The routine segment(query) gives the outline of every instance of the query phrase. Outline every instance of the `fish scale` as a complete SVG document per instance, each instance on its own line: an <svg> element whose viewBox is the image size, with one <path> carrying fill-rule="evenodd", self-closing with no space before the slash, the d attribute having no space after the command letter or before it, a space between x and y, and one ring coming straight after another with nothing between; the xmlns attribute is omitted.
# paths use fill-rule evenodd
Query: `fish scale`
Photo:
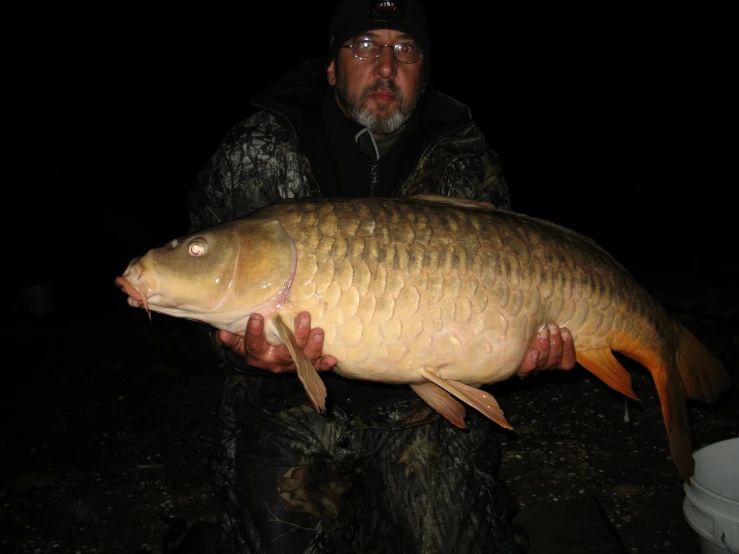
<svg viewBox="0 0 739 554"><path fill-rule="evenodd" d="M515 374L537 332L549 321L570 329L579 363L614 389L636 400L628 373L612 354L617 351L639 362L651 372L659 395L672 454L681 477L687 481L693 469L686 398L714 401L730 384L723 364L641 287L617 261L590 239L552 223L466 200L426 196L400 199L305 199L276 202L240 219L180 238L135 259L115 282L129 294L129 305L196 320L243 335L248 317L256 310L264 315L269 339L288 345L311 402L322 412L325 408L325 387L312 365L293 347L291 322L300 311L310 311L313 326L324 328L324 350L338 359L334 372L349 378L410 385L417 394L458 427L464 427L464 410L454 396L506 427L511 428L494 398L478 386L504 380Z"/></svg>
<svg viewBox="0 0 739 554"><path fill-rule="evenodd" d="M597 329L606 329L615 318L597 308L606 293L593 298L594 306L589 303L581 279L574 278L577 271L589 275L583 266L604 261L588 261L601 253L588 245L590 252L584 253L581 246L573 252L562 251L561 240L554 231L538 234L533 253L523 238L535 233L518 219L497 226L496 233L484 233L490 229L487 212L453 209L440 210L436 205L415 206L391 201L342 203L302 202L295 205L296 216L284 215L283 228L295 240L298 253L295 283L304 283L312 293L289 293L285 302L291 306L290 315L305 309L311 313L314 325L325 329L325 349L341 360L340 373L360 379L370 373L388 381L403 383L424 381L417 370L422 360L424 367L438 369L442 377L476 385L508 379L520 364L531 336L550 320L563 325L579 312L583 317L580 325L591 333L578 338L578 347L599 347ZM546 262L541 269L554 282L543 284L559 291L557 302L543 302L536 276L527 270L533 257ZM386 360L388 344L402 337L407 341L405 357L388 372ZM357 287L346 272L338 279L336 268L347 261L361 270ZM313 258L308 254L313 244L299 242L296 238L313 236L316 229L321 233ZM345 348L361 343L364 348L357 360L349 359ZM478 324L469 325L474 306L481 306ZM463 288L476 291L473 297L459 297ZM479 283L472 266L485 268ZM475 354L481 348L489 357L481 358ZM381 328L393 325L393 332L381 332ZM348 247L350 241L358 241L359 248ZM365 221L356 226L356 213ZM440 342L446 345L444 349L433 346ZM261 217L270 217L268 207Z"/></svg>

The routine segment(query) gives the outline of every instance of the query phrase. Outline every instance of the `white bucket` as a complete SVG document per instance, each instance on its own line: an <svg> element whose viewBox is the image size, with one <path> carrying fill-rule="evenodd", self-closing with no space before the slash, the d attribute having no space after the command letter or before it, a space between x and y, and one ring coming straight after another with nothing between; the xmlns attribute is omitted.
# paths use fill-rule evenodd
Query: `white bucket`
<svg viewBox="0 0 739 554"><path fill-rule="evenodd" d="M690 483L684 485L685 497L683 504L683 514L689 525L700 535L701 554L722 554L728 552L739 553L739 437L712 444L694 452L695 470Z"/></svg>

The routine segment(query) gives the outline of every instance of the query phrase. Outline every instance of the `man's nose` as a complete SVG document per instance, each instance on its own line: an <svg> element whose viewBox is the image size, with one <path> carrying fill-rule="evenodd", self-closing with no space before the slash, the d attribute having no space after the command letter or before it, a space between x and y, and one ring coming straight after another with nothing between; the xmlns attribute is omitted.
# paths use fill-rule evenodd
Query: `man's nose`
<svg viewBox="0 0 739 554"><path fill-rule="evenodd" d="M379 57L375 61L375 70L381 77L386 79L389 78L394 77L397 69L397 61L394 56L393 51L393 46L386 45L381 48Z"/></svg>

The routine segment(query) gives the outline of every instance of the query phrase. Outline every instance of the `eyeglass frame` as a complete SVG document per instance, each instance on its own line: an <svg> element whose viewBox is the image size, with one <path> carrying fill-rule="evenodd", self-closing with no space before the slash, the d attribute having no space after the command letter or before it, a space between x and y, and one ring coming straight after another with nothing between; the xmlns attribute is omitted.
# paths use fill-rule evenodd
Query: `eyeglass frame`
<svg viewBox="0 0 739 554"><path fill-rule="evenodd" d="M378 45L378 51L374 58L360 58L354 51L354 44L343 45L339 48L347 48L351 50L354 57L361 61L372 61L379 58L381 56L383 48L387 46L392 47L393 58L400 63L410 65L419 62L423 56L423 51L416 41L409 41L399 42L395 44L381 44L374 40L370 39L363 39L364 42L370 42ZM396 46L400 46L404 44L415 44L418 48L420 53L419 58L411 62L406 62L399 59L396 54L395 51Z"/></svg>

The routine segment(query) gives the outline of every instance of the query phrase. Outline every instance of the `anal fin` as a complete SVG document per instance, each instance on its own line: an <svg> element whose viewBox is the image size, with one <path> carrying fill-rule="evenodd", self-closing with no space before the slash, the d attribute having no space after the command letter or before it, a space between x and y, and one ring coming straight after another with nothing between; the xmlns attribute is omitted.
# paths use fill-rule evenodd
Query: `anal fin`
<svg viewBox="0 0 739 554"><path fill-rule="evenodd" d="M432 408L457 427L463 429L467 427L464 421L466 413L465 408L448 393L433 382L428 381L421 383L414 383L410 385L413 391Z"/></svg>
<svg viewBox="0 0 739 554"><path fill-rule="evenodd" d="M430 371L422 368L420 371L421 375L456 397L479 411L484 415L501 426L512 431L513 428L506 419L503 412L494 397L488 393L479 389L456 381L444 379L437 376Z"/></svg>
<svg viewBox="0 0 739 554"><path fill-rule="evenodd" d="M325 403L327 392L323 381L317 371L309 360L304 356L302 352L297 351L293 342L294 338L292 333L284 322L278 313L274 318L277 331L282 341L287 347L296 365L298 376L305 389L306 393L314 408L321 413L325 413L326 408Z"/></svg>
<svg viewBox="0 0 739 554"><path fill-rule="evenodd" d="M621 364L613 355L609 348L604 348L599 350L577 351L576 356L577 362L613 389L621 393L634 400L639 400L631 386L631 376Z"/></svg>

